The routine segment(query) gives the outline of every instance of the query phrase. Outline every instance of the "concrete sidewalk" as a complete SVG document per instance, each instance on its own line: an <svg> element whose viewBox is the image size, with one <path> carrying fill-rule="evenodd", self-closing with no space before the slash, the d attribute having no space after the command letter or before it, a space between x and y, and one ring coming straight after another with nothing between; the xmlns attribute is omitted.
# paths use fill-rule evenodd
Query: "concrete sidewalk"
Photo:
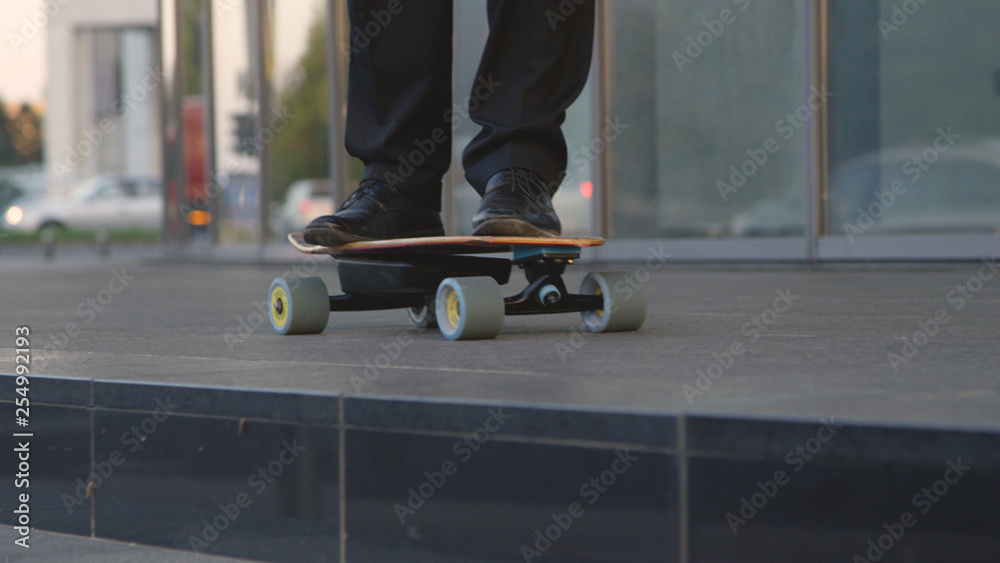
<svg viewBox="0 0 1000 563"><path fill-rule="evenodd" d="M1000 353L1000 276L984 264L890 266L666 266L645 284L650 312L640 332L594 335L582 331L578 314L509 317L496 341L448 342L436 331L417 332L401 311L332 314L324 335L283 337L274 334L268 324L264 299L272 277L315 270L336 293L337 279L332 259L253 267L231 265L98 260L67 262L0 261L0 332L13 335L16 325L32 327L33 373L102 379L373 395L467 399L750 416L809 418L834 415L855 421L1000 429L1000 388L996 383ZM571 268L567 284L574 288L586 271L608 266L577 264ZM14 351L0 348L0 372L14 372ZM515 269L505 294L520 290L520 272Z"/></svg>

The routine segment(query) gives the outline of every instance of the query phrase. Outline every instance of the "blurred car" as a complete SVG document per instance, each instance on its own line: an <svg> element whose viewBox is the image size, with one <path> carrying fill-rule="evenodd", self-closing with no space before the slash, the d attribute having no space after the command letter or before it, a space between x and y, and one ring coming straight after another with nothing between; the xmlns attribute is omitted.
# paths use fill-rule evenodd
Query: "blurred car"
<svg viewBox="0 0 1000 563"><path fill-rule="evenodd" d="M311 220L319 216L332 214L335 209L331 180L327 178L314 178L295 181L289 187L284 201L274 214L272 224L276 237L283 240L289 233L302 231Z"/></svg>
<svg viewBox="0 0 1000 563"><path fill-rule="evenodd" d="M804 235L805 215L805 205L800 201L794 201L794 196L785 198L766 198L755 203L742 212L733 215L730 222L730 232L732 236L751 237L779 237L800 236Z"/></svg>
<svg viewBox="0 0 1000 563"><path fill-rule="evenodd" d="M23 198L24 194L23 190L5 179L0 179L0 211L6 211L9 205L15 201Z"/></svg>
<svg viewBox="0 0 1000 563"><path fill-rule="evenodd" d="M934 162L915 162L914 158L931 149L919 146L898 147L874 152L849 161L837 168L831 175L826 202L828 231L830 235L843 235L852 227L868 232L886 234L973 233L1000 233L1000 141L984 140L954 146L937 153ZM730 227L733 234L739 236L801 236L803 232L805 204L788 196L784 198L766 198L733 216ZM884 195L895 183L899 194Z"/></svg>
<svg viewBox="0 0 1000 563"><path fill-rule="evenodd" d="M857 225L863 211L872 224L866 231L888 234L945 233L1000 233L1000 142L991 140L964 142L939 152L933 162L915 162L914 158L929 151L928 147L917 146L896 148L870 154L851 161L836 169L831 177L827 203L830 234L844 234L844 225ZM899 193L891 198L883 194L886 205L878 199L878 194L890 189L896 182Z"/></svg>
<svg viewBox="0 0 1000 563"><path fill-rule="evenodd" d="M6 210L3 217L3 223L6 228L26 232L35 232L49 228L82 229L159 229L162 222L163 209L162 178L154 175L110 174L93 177L84 181L74 188L68 197L62 198L28 199L17 201Z"/></svg>

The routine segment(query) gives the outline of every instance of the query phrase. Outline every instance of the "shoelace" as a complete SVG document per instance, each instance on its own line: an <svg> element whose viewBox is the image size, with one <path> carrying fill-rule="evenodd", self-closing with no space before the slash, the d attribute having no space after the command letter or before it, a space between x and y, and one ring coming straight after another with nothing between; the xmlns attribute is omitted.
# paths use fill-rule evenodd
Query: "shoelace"
<svg viewBox="0 0 1000 563"><path fill-rule="evenodd" d="M340 207L341 210L349 207L362 198L367 199L375 203L381 207L385 205L371 192L375 192L378 187L384 187L394 194L399 195L399 190L392 186L375 179L363 179L359 184L358 189L348 197Z"/></svg>
<svg viewBox="0 0 1000 563"><path fill-rule="evenodd" d="M546 192L543 180L536 174L530 171L520 171L516 170L511 172L511 181L510 186L512 193L520 189L531 202L531 203L540 208L544 209L548 207L536 194L533 188L538 188L540 192Z"/></svg>

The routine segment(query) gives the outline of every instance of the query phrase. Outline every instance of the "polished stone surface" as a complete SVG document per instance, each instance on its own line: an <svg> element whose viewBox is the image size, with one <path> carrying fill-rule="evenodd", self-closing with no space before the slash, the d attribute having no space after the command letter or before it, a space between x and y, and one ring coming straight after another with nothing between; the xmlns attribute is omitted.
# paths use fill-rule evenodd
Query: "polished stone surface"
<svg viewBox="0 0 1000 563"><path fill-rule="evenodd" d="M900 462L860 463L818 451L810 460L796 454L791 463L703 458L689 459L690 561L857 561L855 555L869 561L896 562L931 561L967 562L994 561L1000 550L1000 538L995 534L1000 524L1000 492L992 485L1000 475L997 466L982 467L960 458L937 464L909 464Z"/></svg>
<svg viewBox="0 0 1000 563"><path fill-rule="evenodd" d="M339 559L338 430L320 426L299 426L250 420L196 417L159 411L113 411L98 409L95 415L95 462L107 464L109 474L95 491L95 531L98 536L153 545L273 561L335 561ZM175 398L163 398L167 405Z"/></svg>
<svg viewBox="0 0 1000 563"><path fill-rule="evenodd" d="M481 426L450 436L407 435L375 431L347 431L346 452L348 561L369 552L371 546L380 545L401 554L439 554L480 561L542 560L551 561L674 561L679 553L677 530L677 469L675 456L625 447L574 447L502 440Z"/></svg>
<svg viewBox="0 0 1000 563"><path fill-rule="evenodd" d="M86 485L90 468L90 414L86 409L39 404L30 406L30 425L26 428L16 427L5 420L0 435L0 466L4 477L0 482L0 524L13 526L20 516L11 512L21 504L15 502L23 492L28 494L30 525L53 531L89 535L91 531L91 502L86 496ZM25 441L29 441L27 487L16 487L15 479L20 453L14 453ZM14 403L0 402L0 411L13 418ZM30 437L13 437L12 432L29 432L35 435ZM81 492L82 501L77 501L76 490ZM69 503L62 495L64 491L70 495Z"/></svg>
<svg viewBox="0 0 1000 563"><path fill-rule="evenodd" d="M519 405L498 405L487 402L456 402L363 397L346 397L344 401L344 423L350 427L436 431L468 432L486 423L495 424L495 436L540 438L554 440L628 443L667 447L676 445L677 425L676 417L638 412L621 412L594 410L576 410L557 405L538 407Z"/></svg>

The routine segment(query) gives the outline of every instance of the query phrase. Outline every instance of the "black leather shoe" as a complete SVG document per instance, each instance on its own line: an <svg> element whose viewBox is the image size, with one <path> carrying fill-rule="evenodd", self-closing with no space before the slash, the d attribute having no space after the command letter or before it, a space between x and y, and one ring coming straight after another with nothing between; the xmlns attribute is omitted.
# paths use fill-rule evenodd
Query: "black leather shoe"
<svg viewBox="0 0 1000 563"><path fill-rule="evenodd" d="M553 208L551 200L552 194L542 178L530 170L514 168L495 173L487 183L484 197L478 210L473 219L473 234L477 236L503 236L558 237L561 232L561 223Z"/></svg>
<svg viewBox="0 0 1000 563"><path fill-rule="evenodd" d="M352 242L401 238L432 236L444 236L444 230L439 213L423 207L397 189L379 180L367 179L361 182L358 189L347 199L333 215L322 216L311 221L304 231L304 238L307 243L333 247Z"/></svg>

